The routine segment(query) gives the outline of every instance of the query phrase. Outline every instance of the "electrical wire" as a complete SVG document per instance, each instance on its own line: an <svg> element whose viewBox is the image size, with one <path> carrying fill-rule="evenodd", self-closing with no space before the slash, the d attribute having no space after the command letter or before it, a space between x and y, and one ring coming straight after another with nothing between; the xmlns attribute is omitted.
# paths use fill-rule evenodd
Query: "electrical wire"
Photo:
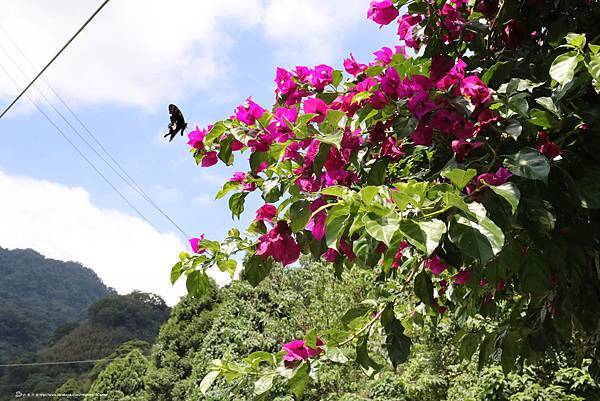
<svg viewBox="0 0 600 401"><path fill-rule="evenodd" d="M74 149L106 183L137 213L139 217L146 221L156 232L168 241L172 245L179 249L179 246L166 237L157 227L136 208L129 200L93 163L77 146L35 101L27 94L26 96L37 109L59 133ZM11 80L17 88L21 88L19 84L5 67L0 62L0 67Z"/></svg>
<svg viewBox="0 0 600 401"><path fill-rule="evenodd" d="M73 361L47 362L18 363L0 364L0 368L7 367L20 367L35 366L58 365L78 364L89 363L93 363L101 361L113 361L122 358L102 358L100 359L81 360Z"/></svg>
<svg viewBox="0 0 600 401"><path fill-rule="evenodd" d="M43 82L50 88L53 93L85 130L88 134L102 150L116 165L120 172L101 154L96 149L71 123L54 105L35 84L34 87L42 97L50 106L82 141L127 185L128 185L143 198L148 202L161 214L186 238L191 237L165 212L154 201L142 188L125 170L122 166L108 151L91 131L74 112L51 85L42 77ZM28 78L27 74L21 67L12 57L4 47L0 43L0 49L19 70L27 80ZM26 60L33 67L32 63L13 40L7 32L0 26L0 29L17 49Z"/></svg>
<svg viewBox="0 0 600 401"><path fill-rule="evenodd" d="M105 0L88 19L84 23L67 42L56 54L46 65L34 78L21 92L6 108L0 115L0 120L12 107L35 82L72 42L83 30L106 5L110 0Z"/></svg>

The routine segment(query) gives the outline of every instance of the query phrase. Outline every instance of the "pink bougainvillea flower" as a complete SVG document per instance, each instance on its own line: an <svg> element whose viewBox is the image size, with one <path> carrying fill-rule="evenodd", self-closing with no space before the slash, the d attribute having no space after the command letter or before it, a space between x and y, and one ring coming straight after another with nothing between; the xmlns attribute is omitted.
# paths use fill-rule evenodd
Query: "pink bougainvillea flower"
<svg viewBox="0 0 600 401"><path fill-rule="evenodd" d="M430 125L420 121L417 127L411 135L414 145L421 145L430 146L432 143L433 133L433 129Z"/></svg>
<svg viewBox="0 0 600 401"><path fill-rule="evenodd" d="M519 22L513 19L510 19L502 32L502 39L505 45L509 48L514 49L520 46L527 36L527 33L522 23Z"/></svg>
<svg viewBox="0 0 600 401"><path fill-rule="evenodd" d="M393 56L397 54L401 54L406 57L406 53L404 47L400 46L395 46L395 51L388 47L383 47L379 50L374 52L375 58L374 65L386 66L392 62Z"/></svg>
<svg viewBox="0 0 600 401"><path fill-rule="evenodd" d="M296 66L294 72L295 76L303 83L309 83L309 79L311 75L311 70L309 67L305 66Z"/></svg>
<svg viewBox="0 0 600 401"><path fill-rule="evenodd" d="M348 58L344 59L343 64L345 70L350 74L354 76L358 75L366 70L368 66L364 64L357 62L351 52Z"/></svg>
<svg viewBox="0 0 600 401"><path fill-rule="evenodd" d="M256 211L256 215L255 220L272 222L275 217L277 214L277 208L273 205L270 204L266 204L262 206Z"/></svg>
<svg viewBox="0 0 600 401"><path fill-rule="evenodd" d="M196 238L190 238L189 241L191 247L194 253L201 254L205 252L207 250L205 249L199 249L199 242L205 239L204 235L203 233L200 237Z"/></svg>
<svg viewBox="0 0 600 401"><path fill-rule="evenodd" d="M477 6L476 9L478 11L482 14L488 19L492 19L495 17L498 10L499 2L499 0L481 0Z"/></svg>
<svg viewBox="0 0 600 401"><path fill-rule="evenodd" d="M189 145L195 149L200 149L204 147L203 141L208 131L209 130L200 130L197 125L194 130L188 133L188 137L189 139L187 143Z"/></svg>
<svg viewBox="0 0 600 401"><path fill-rule="evenodd" d="M323 64L315 66L315 67L311 72L311 83L315 88L317 90L322 90L328 85L332 83L332 79L333 67Z"/></svg>
<svg viewBox="0 0 600 401"><path fill-rule="evenodd" d="M291 229L286 221L278 221L272 229L267 234L263 235L259 238L259 243L257 249L256 254L266 259L270 256L276 261L281 263L285 266L297 261L300 255L300 247L292 236Z"/></svg>
<svg viewBox="0 0 600 401"><path fill-rule="evenodd" d="M401 260L404 255L404 250L409 247L409 243L405 240L403 240L400 244L397 250L392 263L392 268L394 269L398 269L401 265Z"/></svg>
<svg viewBox="0 0 600 401"><path fill-rule="evenodd" d="M399 75L397 70L393 67L388 67L385 71L381 76L381 80L380 85L381 85L381 89L384 93L392 98L396 99L398 96L398 89L401 83L401 79Z"/></svg>
<svg viewBox="0 0 600 401"><path fill-rule="evenodd" d="M311 121L319 123L323 122L325 118L328 108L327 104L322 100L318 98L309 98L304 101L304 112L307 114L317 114Z"/></svg>
<svg viewBox="0 0 600 401"><path fill-rule="evenodd" d="M436 104L429 98L429 94L423 91L419 91L413 95L407 104L407 107L410 112L414 114L417 118L421 119L423 116L436 108Z"/></svg>
<svg viewBox="0 0 600 401"><path fill-rule="evenodd" d="M431 80L436 82L444 77L451 70L454 65L454 62L452 58L446 55L433 55L431 60L430 77Z"/></svg>
<svg viewBox="0 0 600 401"><path fill-rule="evenodd" d="M505 183L512 177L512 173L507 169L501 166L495 173L486 173L482 174L477 177L476 182L484 182L490 185L496 186L501 185Z"/></svg>
<svg viewBox="0 0 600 401"><path fill-rule="evenodd" d="M399 23L397 33L400 39L400 40L404 41L407 47L415 49L418 49L420 45L419 39L414 35L415 27L422 22L424 18L422 15L417 14L413 15L407 14L401 17L398 22Z"/></svg>
<svg viewBox="0 0 600 401"><path fill-rule="evenodd" d="M549 159L553 159L557 157L561 154L561 150L559 146L555 143L550 140L548 134L544 131L540 131L538 134L538 138L541 142L537 145L537 149L545 156Z"/></svg>
<svg viewBox="0 0 600 401"><path fill-rule="evenodd" d="M500 279L497 283L496 288L496 290L501 291L505 290L506 286L506 281L504 279Z"/></svg>
<svg viewBox="0 0 600 401"><path fill-rule="evenodd" d="M430 269L433 275L437 276L441 274L442 272L446 270L446 265L443 263L438 255L435 255L425 260L424 265L426 268Z"/></svg>
<svg viewBox="0 0 600 401"><path fill-rule="evenodd" d="M482 82L480 78L475 75L473 75L463 79L461 83L461 91L464 96L470 99L472 103L476 105L480 104L485 103L491 98L491 92L489 88Z"/></svg>
<svg viewBox="0 0 600 401"><path fill-rule="evenodd" d="M459 140L453 140L451 144L451 148L455 154L456 160L459 162L463 162L467 157L471 151L480 147L484 145L482 142L475 141Z"/></svg>
<svg viewBox="0 0 600 401"><path fill-rule="evenodd" d="M316 343L317 349L306 346L304 340L294 340L281 346L286 353L283 357L284 361L292 362L297 361L304 361L314 357L318 355L323 352L322 346L324 345L324 342L318 337Z"/></svg>
<svg viewBox="0 0 600 401"><path fill-rule="evenodd" d="M387 25L393 21L399 15L399 11L393 4L391 0L384 0L380 1L372 1L367 14L367 18L372 20L382 26Z"/></svg>
<svg viewBox="0 0 600 401"><path fill-rule="evenodd" d="M454 276L454 283L458 285L463 285L467 284L470 280L471 278L471 272L468 270L464 269L460 271Z"/></svg>
<svg viewBox="0 0 600 401"><path fill-rule="evenodd" d="M326 210L322 210L312 217L306 227L306 229L310 230L316 240L320 241L324 238L325 234L325 227L327 215L325 211ZM313 213L325 204L325 200L321 197L312 202L310 208Z"/></svg>
<svg viewBox="0 0 600 401"><path fill-rule="evenodd" d="M261 117L266 110L254 102L252 100L250 96L244 105L238 106L235 110L235 117L240 121L248 125L254 125L257 119Z"/></svg>
<svg viewBox="0 0 600 401"><path fill-rule="evenodd" d="M232 178L230 178L230 181L239 183L243 183L246 179L247 176L245 172L243 172L237 171L239 172L234 172Z"/></svg>
<svg viewBox="0 0 600 401"><path fill-rule="evenodd" d="M218 160L217 152L215 151L210 151L205 154L202 159L201 164L202 167L210 167L216 164L217 164Z"/></svg>
<svg viewBox="0 0 600 401"><path fill-rule="evenodd" d="M285 69L278 66L276 70L276 75L275 82L277 86L276 93L280 94L284 96L287 96L296 91L297 86L296 82L292 79L293 75Z"/></svg>
<svg viewBox="0 0 600 401"><path fill-rule="evenodd" d="M341 239L339 244L339 248L342 254L348 258L348 260L352 261L356 260L356 254L353 252L351 244L348 243L345 239Z"/></svg>
<svg viewBox="0 0 600 401"><path fill-rule="evenodd" d="M416 74L409 78L405 78L401 83L398 88L398 96L403 99L412 97L415 93L420 92L425 92L430 90L434 86L430 79L422 75Z"/></svg>
<svg viewBox="0 0 600 401"><path fill-rule="evenodd" d="M339 257L339 253L334 249L332 248L328 248L327 250L322 256L324 260L330 263L334 263L337 259Z"/></svg>

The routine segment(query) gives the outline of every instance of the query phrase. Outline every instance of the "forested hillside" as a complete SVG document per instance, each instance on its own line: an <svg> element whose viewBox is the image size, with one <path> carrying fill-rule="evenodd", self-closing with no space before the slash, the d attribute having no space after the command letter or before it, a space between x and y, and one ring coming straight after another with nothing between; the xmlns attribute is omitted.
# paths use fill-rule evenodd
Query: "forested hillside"
<svg viewBox="0 0 600 401"><path fill-rule="evenodd" d="M57 332L49 344L30 357L22 359L23 362L52 362L93 360L103 358L111 358L124 355L134 348L146 353L158 332L161 325L169 316L170 310L163 300L156 295L138 292L125 295L112 295L93 304L89 307L87 318L79 323L65 327ZM96 376L109 362L103 361L96 364L90 363L48 366L29 366L9 368L0 379L1 399L10 399L16 387L23 392L52 392L68 382L70 390L77 389L76 393L85 393Z"/></svg>
<svg viewBox="0 0 600 401"><path fill-rule="evenodd" d="M31 249L21 250L8 250L0 247L0 363L9 363L16 358L23 358L26 354L34 352L47 342L57 328L66 324L78 321L85 317L89 306L98 300L114 293L113 289L107 288L94 272L78 263L49 259Z"/></svg>
<svg viewBox="0 0 600 401"><path fill-rule="evenodd" d="M203 396L200 383L209 370L213 359L228 358L243 358L257 350L280 351L282 344L300 336L307 326L320 328L339 324L340 319L352 325L352 315L342 318L344 307L355 304L373 290L373 271L344 272L342 281L333 280L333 271L319 263L304 263L300 268L277 268L256 289L244 281L234 281L230 286L220 289L214 287L202 298L184 298L174 309L169 320L163 325L149 358L136 350L129 351L99 374L90 391L111 394L115 399L134 401L208 400L212 401L264 399L282 401L294 401L289 388L281 383L276 385L268 396L260 398L254 394L255 386L251 380L237 380L230 384L220 378ZM420 332L407 363L395 371L387 366L378 374L367 376L357 364L317 363L310 369L315 381L308 386L300 399L314 401L472 401L491 400L596 401L600 390L586 371L590 361L572 353L557 353L534 364L526 364L520 372L504 375L498 363L478 371L476 358L461 363L460 355L469 351L449 345L458 328L441 321L438 327L431 326ZM373 347L371 355L375 362L383 364L385 354ZM338 360L356 360L356 353L339 354ZM372 335L381 342L383 336L377 332Z"/></svg>

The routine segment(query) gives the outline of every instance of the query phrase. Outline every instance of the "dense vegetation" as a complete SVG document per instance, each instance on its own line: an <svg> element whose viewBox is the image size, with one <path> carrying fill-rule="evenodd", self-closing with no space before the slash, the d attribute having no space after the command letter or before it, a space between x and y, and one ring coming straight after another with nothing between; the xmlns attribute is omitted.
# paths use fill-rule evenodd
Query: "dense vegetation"
<svg viewBox="0 0 600 401"><path fill-rule="evenodd" d="M150 345L158 333L160 326L169 316L170 310L161 298L152 294L134 292L127 295L112 295L89 306L87 320L59 328L48 345L29 357L20 359L21 361L52 362L69 360L76 361L115 357L127 354L134 349L143 352L148 352ZM52 392L63 385L70 389L69 393L86 393L98 373L108 364L104 360L94 365L93 363L49 366L29 366L8 368L0 379L0 399L11 399L15 389L25 392Z"/></svg>
<svg viewBox="0 0 600 401"><path fill-rule="evenodd" d="M74 262L65 262L49 259L32 250L7 250L0 247L0 363L10 363L22 358L27 354L34 352L47 343L57 328L84 319L89 305L115 292L111 289L107 288L92 270Z"/></svg>
<svg viewBox="0 0 600 401"><path fill-rule="evenodd" d="M327 328L343 316L345 304L358 302L372 287L372 272L345 272L341 281L332 280L333 273L321 264L310 264L300 268L275 268L270 277L254 288L241 280L219 290L212 286L204 297L183 299L174 309L170 318L162 327L151 354L147 359L138 351L122 354L123 358L111 363L99 376L91 388L119 396L115 399L134 401L209 400L254 400L254 384L249 379L231 384L219 378L204 396L200 384L215 358L241 358L256 350L280 351L282 344L297 336L309 327ZM568 401L598 400L600 389L587 372L590 360L578 361L569 353L555 354L536 364L527 364L521 372L504 375L498 363L478 372L476 358L461 362L460 348L450 345L457 328L444 324L437 327L431 326L421 331L408 362L396 371L388 367L369 379L357 364L317 364L311 373L316 379L304 392L302 400L349 401L455 401L512 400ZM288 386L278 384L267 398L280 401L293 401ZM373 347L373 357L379 363L383 362L385 355ZM381 333L373 333L377 340L382 340ZM356 354L347 356L352 360Z"/></svg>

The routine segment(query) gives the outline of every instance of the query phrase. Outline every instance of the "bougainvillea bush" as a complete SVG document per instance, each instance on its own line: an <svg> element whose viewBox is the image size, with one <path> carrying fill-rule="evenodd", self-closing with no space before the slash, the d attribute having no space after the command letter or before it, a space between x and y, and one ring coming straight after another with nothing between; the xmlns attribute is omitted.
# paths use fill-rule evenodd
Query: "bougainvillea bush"
<svg viewBox="0 0 600 401"><path fill-rule="evenodd" d="M325 261L339 275L345 269L368 269L377 271L377 291L358 305L350 305L341 322L325 332L307 331L305 338L287 339L279 353L257 352L240 361L217 361L201 385L206 389L219 374L231 381L242 375L256 375L256 394L266 394L276 380L289 381L290 391L299 396L311 378L317 377L320 363L346 363L346 347L355 347L355 360L369 376L377 373L383 365L368 355L373 346L382 346L394 368L408 358L414 328L448 320L461 327L454 339L465 359L476 358L481 366L492 360L500 362L505 371L515 370L525 362L539 360L547 350L575 344L582 357L595 357L589 372L598 378L600 351L600 58L600 3L596 0L449 0L384 0L371 2L366 16L377 25L396 25L399 42L375 51L373 60L357 60L350 54L340 70L324 65L276 69L276 103L267 109L248 98L229 118L188 134L195 162L206 168L221 162L231 166L238 153L249 159L249 171L235 173L216 196L227 197L233 217L241 216L247 196L261 196L264 202L246 233L233 228L221 243L202 238L191 239L193 254L182 253L170 276L173 281L185 276L189 293L199 295L209 286L205 270L214 265L233 274L237 265L234 254L244 257L242 277L255 285L268 275L274 263L292 267L302 253ZM373 345L370 337L384 340Z"/></svg>

